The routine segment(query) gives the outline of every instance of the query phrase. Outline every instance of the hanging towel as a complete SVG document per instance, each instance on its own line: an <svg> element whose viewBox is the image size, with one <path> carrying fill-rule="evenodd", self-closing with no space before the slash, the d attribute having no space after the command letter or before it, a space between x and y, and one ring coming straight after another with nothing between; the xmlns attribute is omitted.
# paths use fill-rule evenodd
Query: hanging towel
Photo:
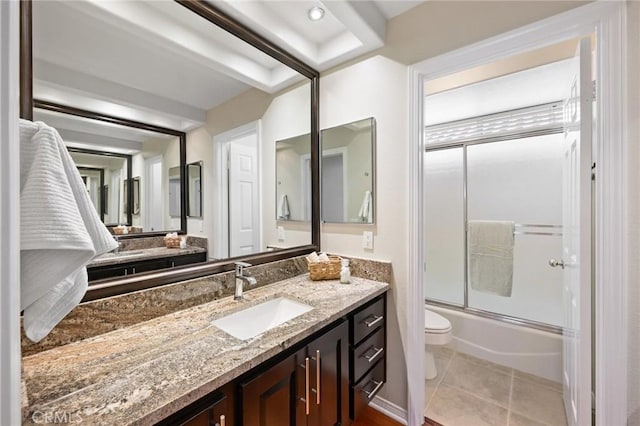
<svg viewBox="0 0 640 426"><path fill-rule="evenodd" d="M509 221L469 221L469 278L472 289L502 296L510 297L512 292L513 272L514 223Z"/></svg>
<svg viewBox="0 0 640 426"><path fill-rule="evenodd" d="M372 196L371 191L367 190L364 195L362 203L358 213L358 221L366 223L372 223L372 213L373 209L372 202Z"/></svg>
<svg viewBox="0 0 640 426"><path fill-rule="evenodd" d="M88 286L86 265L93 257L114 249L118 245L100 219L91 201L81 177L58 132L44 123L20 120L21 165L20 180L21 215L21 308L24 312L24 327L26 336L34 342L41 340L80 302Z"/></svg>
<svg viewBox="0 0 640 426"><path fill-rule="evenodd" d="M283 194L280 199L279 203L278 204L278 210L277 212L278 220L289 220L290 218L290 212L289 207L288 198L286 194Z"/></svg>

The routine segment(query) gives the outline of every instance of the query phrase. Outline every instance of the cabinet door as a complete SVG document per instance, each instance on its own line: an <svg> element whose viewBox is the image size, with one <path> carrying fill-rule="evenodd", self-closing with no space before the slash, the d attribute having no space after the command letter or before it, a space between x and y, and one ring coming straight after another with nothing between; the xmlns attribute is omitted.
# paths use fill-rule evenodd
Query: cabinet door
<svg viewBox="0 0 640 426"><path fill-rule="evenodd" d="M161 258L159 259L145 260L137 262L133 264L129 267L129 274L133 274L151 271L161 269L167 268L167 258Z"/></svg>
<svg viewBox="0 0 640 426"><path fill-rule="evenodd" d="M196 254L182 255L178 256L174 256L168 259L168 266L171 267L183 266L184 265L202 262L204 262L208 259L206 253L194 253Z"/></svg>
<svg viewBox="0 0 640 426"><path fill-rule="evenodd" d="M173 426L177 425L186 426L234 426L234 384L230 383L204 397L185 408L156 424L156 426Z"/></svg>
<svg viewBox="0 0 640 426"><path fill-rule="evenodd" d="M242 409L242 426L302 426L306 421L304 415L305 403L304 399L305 361L304 351L300 351L293 354L244 383L240 384Z"/></svg>
<svg viewBox="0 0 640 426"><path fill-rule="evenodd" d="M312 388L311 414L308 419L308 426L330 426L348 424L349 378L348 349L348 327L346 321L307 345L307 354L312 360L311 382Z"/></svg>
<svg viewBox="0 0 640 426"><path fill-rule="evenodd" d="M114 266L95 267L91 267L87 268L88 276L88 280L90 281L109 278L121 276L125 276L127 268L126 266L118 265L112 265Z"/></svg>

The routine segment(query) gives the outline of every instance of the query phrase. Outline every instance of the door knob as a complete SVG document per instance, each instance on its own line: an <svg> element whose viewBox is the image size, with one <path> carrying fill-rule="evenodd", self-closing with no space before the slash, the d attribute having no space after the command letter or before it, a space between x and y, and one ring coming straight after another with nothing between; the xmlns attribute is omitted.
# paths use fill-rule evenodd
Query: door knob
<svg viewBox="0 0 640 426"><path fill-rule="evenodd" d="M561 260L550 259L549 262L548 262L551 267L556 267L560 266L563 270L565 266L565 265L563 261Z"/></svg>

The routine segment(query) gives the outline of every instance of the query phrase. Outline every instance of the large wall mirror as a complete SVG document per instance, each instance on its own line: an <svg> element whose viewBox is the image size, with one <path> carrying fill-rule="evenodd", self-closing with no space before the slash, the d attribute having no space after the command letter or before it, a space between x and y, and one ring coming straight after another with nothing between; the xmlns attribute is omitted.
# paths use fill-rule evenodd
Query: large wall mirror
<svg viewBox="0 0 640 426"><path fill-rule="evenodd" d="M322 221L329 223L356 223L373 224L375 217L375 161L376 123L374 118L368 118L323 130L321 134L322 154L321 180L322 184Z"/></svg>
<svg viewBox="0 0 640 426"><path fill-rule="evenodd" d="M210 264L168 272L161 277L129 279L113 281L113 286L101 283L101 296L232 269L232 259L242 258L256 264L302 254L319 248L320 222L319 193L318 72L205 1L153 1L110 2L46 0L21 2L21 117L43 121L57 128L69 147L105 157L75 157L100 214L106 224L127 224L141 228L140 236L177 230L208 238ZM304 226L293 226L281 232L281 223L270 212L276 211L276 142L304 134L308 135L305 144L310 170L305 190L308 195ZM115 154L128 155L127 164L118 169Z"/></svg>

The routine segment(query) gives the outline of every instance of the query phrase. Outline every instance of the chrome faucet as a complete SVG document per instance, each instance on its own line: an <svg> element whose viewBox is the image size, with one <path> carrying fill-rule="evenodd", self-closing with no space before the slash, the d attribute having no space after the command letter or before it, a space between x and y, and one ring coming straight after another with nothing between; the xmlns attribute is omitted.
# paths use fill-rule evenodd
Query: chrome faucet
<svg viewBox="0 0 640 426"><path fill-rule="evenodd" d="M117 235L112 236L118 245L117 247L113 249L113 253L117 255L118 254L119 254L121 248L121 244Z"/></svg>
<svg viewBox="0 0 640 426"><path fill-rule="evenodd" d="M252 266L251 264L244 262L235 262L235 276L236 280L235 285L235 291L234 300L243 300L243 283L246 282L249 286L253 286L257 283L255 278L249 275L248 272L244 271L244 268Z"/></svg>

